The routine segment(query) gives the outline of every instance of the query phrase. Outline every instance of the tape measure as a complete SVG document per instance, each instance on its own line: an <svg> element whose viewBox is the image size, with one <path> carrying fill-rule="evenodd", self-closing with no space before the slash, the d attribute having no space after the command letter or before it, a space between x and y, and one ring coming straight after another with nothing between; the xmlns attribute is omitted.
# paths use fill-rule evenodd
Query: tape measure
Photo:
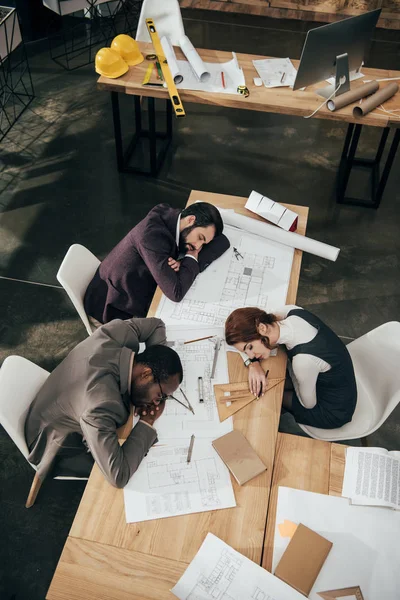
<svg viewBox="0 0 400 600"><path fill-rule="evenodd" d="M237 92L240 94L246 96L244 97L248 97L250 93L247 87L248 86L243 85L239 85L237 89Z"/></svg>
<svg viewBox="0 0 400 600"><path fill-rule="evenodd" d="M153 19L150 18L145 20L148 30L150 36L164 77L175 114L178 117L184 117L185 113L183 105L180 98L165 56Z"/></svg>

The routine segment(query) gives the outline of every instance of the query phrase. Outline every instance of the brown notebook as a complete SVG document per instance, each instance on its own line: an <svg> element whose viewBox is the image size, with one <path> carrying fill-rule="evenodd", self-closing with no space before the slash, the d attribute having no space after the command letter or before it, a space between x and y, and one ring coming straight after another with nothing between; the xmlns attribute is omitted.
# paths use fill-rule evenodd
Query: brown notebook
<svg viewBox="0 0 400 600"><path fill-rule="evenodd" d="M246 438L239 431L233 430L233 431L217 439L212 442L213 446L239 484L242 485L251 479L255 477L267 469L267 468L250 445Z"/></svg>
<svg viewBox="0 0 400 600"><path fill-rule="evenodd" d="M312 530L301 524L299 524L280 561L276 568L274 575L304 595L308 596L321 569L330 551L333 544L329 541Z"/></svg>

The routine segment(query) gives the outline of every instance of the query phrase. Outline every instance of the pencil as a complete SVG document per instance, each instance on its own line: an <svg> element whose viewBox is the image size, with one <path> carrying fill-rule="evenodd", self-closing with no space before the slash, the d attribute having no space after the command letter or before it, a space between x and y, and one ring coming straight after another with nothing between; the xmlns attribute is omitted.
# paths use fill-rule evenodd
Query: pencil
<svg viewBox="0 0 400 600"><path fill-rule="evenodd" d="M256 398L258 401L259 399L261 394L262 388L261 388L260 392ZM267 370L265 376L266 376L266 380L267 379L269 372L269 370Z"/></svg>
<svg viewBox="0 0 400 600"><path fill-rule="evenodd" d="M209 335L211 336L207 336L191 340L183 342L185 343L183 344L188 344L200 341L209 339L215 337L214 335Z"/></svg>
<svg viewBox="0 0 400 600"><path fill-rule="evenodd" d="M224 75L224 72L222 71L221 70L221 75L222 85L225 90L226 87Z"/></svg>
<svg viewBox="0 0 400 600"><path fill-rule="evenodd" d="M195 437L194 433L191 437L190 443L187 456L187 463L190 463L191 461L192 454Z"/></svg>

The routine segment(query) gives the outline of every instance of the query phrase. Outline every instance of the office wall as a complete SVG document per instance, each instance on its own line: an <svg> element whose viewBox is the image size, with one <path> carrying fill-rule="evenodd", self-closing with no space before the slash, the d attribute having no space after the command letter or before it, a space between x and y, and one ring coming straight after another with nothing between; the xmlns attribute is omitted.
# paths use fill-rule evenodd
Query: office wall
<svg viewBox="0 0 400 600"><path fill-rule="evenodd" d="M278 18L285 18L324 22L330 22L350 16L354 16L378 8L382 8L382 14L377 26L392 29L400 29L400 0L180 0L181 7L185 7L268 16Z"/></svg>

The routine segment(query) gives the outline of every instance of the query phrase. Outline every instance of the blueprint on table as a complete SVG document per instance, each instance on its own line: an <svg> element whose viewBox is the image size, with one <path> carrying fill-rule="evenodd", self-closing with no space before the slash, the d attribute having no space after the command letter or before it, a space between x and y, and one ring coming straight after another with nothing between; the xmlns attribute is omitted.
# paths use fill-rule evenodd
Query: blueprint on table
<svg viewBox="0 0 400 600"><path fill-rule="evenodd" d="M135 522L226 508L235 506L236 504L229 472L227 468L211 445L211 440L195 439L190 464L187 460L190 436L185 440L168 440L152 447L124 489L126 522Z"/></svg>
<svg viewBox="0 0 400 600"><path fill-rule="evenodd" d="M179 600L304 600L304 596L240 553L209 532L206 538L198 552L179 581L171 591Z"/></svg>
<svg viewBox="0 0 400 600"><path fill-rule="evenodd" d="M255 306L268 311L285 305L291 272L294 250L290 247L226 225L224 231L232 246L222 256L211 264L203 273L199 274L189 291L181 302L174 303L163 295L158 307L156 316L162 319L167 324L194 323L198 326L223 326L227 317L234 309L249 306Z"/></svg>

